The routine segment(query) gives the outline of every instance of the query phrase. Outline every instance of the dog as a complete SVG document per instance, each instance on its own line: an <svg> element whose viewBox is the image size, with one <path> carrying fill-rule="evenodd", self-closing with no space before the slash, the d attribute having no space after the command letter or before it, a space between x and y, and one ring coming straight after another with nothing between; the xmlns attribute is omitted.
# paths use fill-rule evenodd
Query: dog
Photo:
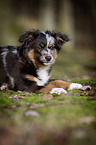
<svg viewBox="0 0 96 145"><path fill-rule="evenodd" d="M38 91L44 93L52 93L50 94L56 93L60 95L61 93L65 93L66 95L67 91L66 90L78 89L82 89L82 85L77 83L70 83L59 80L50 80L50 73L52 69L52 67L61 49L61 47L64 43L69 41L69 39L67 35L59 32L51 31L48 30L44 32L40 32L39 30L32 30L26 32L22 35L20 36L19 41L22 45L17 47L11 46L1 46L0 49L0 86L3 84L8 84L8 88L13 90L16 91L20 90L21 91L35 92Z"/></svg>

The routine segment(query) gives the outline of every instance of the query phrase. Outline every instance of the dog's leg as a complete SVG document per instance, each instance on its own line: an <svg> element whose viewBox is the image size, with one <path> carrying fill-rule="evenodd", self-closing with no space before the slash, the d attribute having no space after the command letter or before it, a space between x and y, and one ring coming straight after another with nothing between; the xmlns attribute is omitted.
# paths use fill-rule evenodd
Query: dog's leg
<svg viewBox="0 0 96 145"><path fill-rule="evenodd" d="M40 92L45 93L52 93L50 94L56 93L60 95L61 93L65 93L66 94L67 93L66 90L79 89L83 88L82 87L82 85L77 83L68 83L60 80L56 80L54 81L50 81L48 85L39 90Z"/></svg>
<svg viewBox="0 0 96 145"><path fill-rule="evenodd" d="M39 91L43 93L50 93L48 92L52 91L53 88L62 88L66 89L66 90L70 87L71 83L69 83L59 80L54 80L56 81L51 81L47 84L49 85L47 85L41 89Z"/></svg>

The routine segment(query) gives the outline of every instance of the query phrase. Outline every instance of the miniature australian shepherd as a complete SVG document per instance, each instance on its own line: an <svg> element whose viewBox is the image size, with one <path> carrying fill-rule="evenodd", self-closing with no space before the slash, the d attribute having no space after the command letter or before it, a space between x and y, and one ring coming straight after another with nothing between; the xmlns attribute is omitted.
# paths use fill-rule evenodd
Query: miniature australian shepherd
<svg viewBox="0 0 96 145"><path fill-rule="evenodd" d="M77 83L70 83L59 80L50 80L50 73L53 65L61 49L61 47L64 43L69 41L69 40L68 36L59 32L51 31L40 32L39 30L31 30L33 31L28 31L26 32L22 35L21 36L19 40L22 44L22 45L18 47L10 46L1 46L0 49L0 86L4 84L7 84L9 89L11 89L15 91L19 90L24 91L34 92L38 91L44 93L52 93L50 94L56 93L60 95L61 93L65 93L66 95L67 91L66 90L78 89L82 89L82 85Z"/></svg>

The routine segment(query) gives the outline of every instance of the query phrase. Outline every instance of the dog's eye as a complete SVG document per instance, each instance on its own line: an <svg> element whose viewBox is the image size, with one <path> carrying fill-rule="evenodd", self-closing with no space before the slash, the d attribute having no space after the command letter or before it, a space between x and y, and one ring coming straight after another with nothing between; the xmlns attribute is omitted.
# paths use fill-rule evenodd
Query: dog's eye
<svg viewBox="0 0 96 145"><path fill-rule="evenodd" d="M51 42L48 46L50 49L52 47L52 43Z"/></svg>
<svg viewBox="0 0 96 145"><path fill-rule="evenodd" d="M44 48L44 44L42 43L39 45L43 48Z"/></svg>

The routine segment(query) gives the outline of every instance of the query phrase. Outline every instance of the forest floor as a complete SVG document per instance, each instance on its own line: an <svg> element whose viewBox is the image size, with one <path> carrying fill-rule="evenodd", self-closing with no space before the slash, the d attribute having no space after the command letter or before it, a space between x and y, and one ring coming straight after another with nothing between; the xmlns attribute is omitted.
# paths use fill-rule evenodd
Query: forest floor
<svg viewBox="0 0 96 145"><path fill-rule="evenodd" d="M84 86L91 86L93 89L83 90L74 90L68 91L66 95L61 95L59 96L55 94L51 95L50 94L34 93L23 92L19 91L15 92L11 90L4 90L0 91L0 145L96 145L96 81L95 64L96 62L94 54L87 53L87 55L81 52L74 54L75 55L69 54L63 55L63 50L56 63L52 72L52 78L60 79L65 80L69 82L75 82L80 83Z"/></svg>

